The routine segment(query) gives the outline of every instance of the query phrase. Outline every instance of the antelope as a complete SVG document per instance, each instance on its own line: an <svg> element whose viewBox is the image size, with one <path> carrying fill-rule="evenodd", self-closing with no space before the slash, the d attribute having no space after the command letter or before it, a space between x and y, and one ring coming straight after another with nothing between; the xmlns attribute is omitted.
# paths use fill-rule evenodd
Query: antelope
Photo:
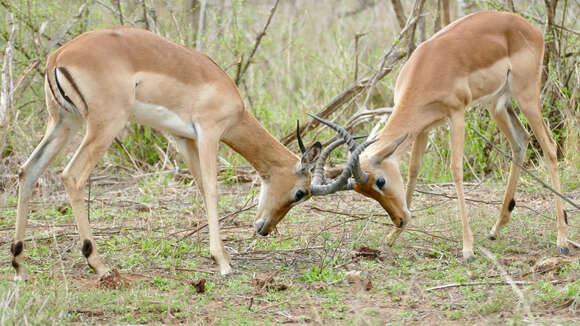
<svg viewBox="0 0 580 326"><path fill-rule="evenodd" d="M516 204L514 196L521 170L518 166L524 159L530 136L520 121L511 105L512 95L527 120L543 151L554 189L559 192L560 188L556 152L557 147L542 118L540 93L544 43L542 33L523 18L514 14L502 12L482 12L469 15L451 24L417 47L403 67L397 79L394 94L394 109L385 126L378 134L377 141L361 154L352 171L354 190L377 201L388 213L396 227L387 237L387 243L390 247L411 219L410 207L417 177L427 145L429 131L447 120L450 126L451 141L450 145L452 153L450 167L456 190L458 208L462 223L463 248L462 252L465 262L474 261L473 239L465 204L463 185L463 159L465 136L465 110L478 104L487 104L488 111L508 140L512 154L512 162L499 216L488 237L491 241L497 238L503 226L507 223ZM558 252L562 254L569 254L567 242L568 233L567 220L561 198L555 195ZM400 157L412 142L412 146L406 190L399 169ZM315 117L321 121L336 129L340 127Z"/></svg>
<svg viewBox="0 0 580 326"><path fill-rule="evenodd" d="M19 171L19 190L15 234L11 249L17 281L25 279L25 270L23 264L23 245L29 204L36 181L55 157L69 142L82 125L86 123L86 132L83 140L61 175L74 214L82 245L81 250L89 265L99 277L106 275L108 270L98 254L90 228L84 198L84 187L91 172L115 138L130 120L166 132L174 137L176 145L203 196L209 227L210 253L219 266L221 274L231 273L230 258L223 245L220 234L217 206L217 170L216 163L218 144L221 140L244 157L258 172L261 179L261 190L257 212L256 231L266 234L294 205L305 201L313 195L325 195L345 188L358 155L353 155L341 177L328 184L311 184L311 170L321 150L321 145L318 141L307 149L298 135L302 156L298 157L274 138L245 108L237 87L224 71L207 55L177 44L145 30L129 27L117 27L84 33L50 54L47 60L44 86L48 120L45 136ZM358 154L364 149L361 144Z"/></svg>

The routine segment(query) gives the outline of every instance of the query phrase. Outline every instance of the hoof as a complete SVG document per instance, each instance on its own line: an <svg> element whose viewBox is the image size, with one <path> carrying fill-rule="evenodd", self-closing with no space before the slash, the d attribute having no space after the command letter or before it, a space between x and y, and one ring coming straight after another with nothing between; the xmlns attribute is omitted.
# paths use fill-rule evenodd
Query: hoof
<svg viewBox="0 0 580 326"><path fill-rule="evenodd" d="M20 275L16 275L14 278L14 281L17 282L25 282L27 281L24 277Z"/></svg>
<svg viewBox="0 0 580 326"><path fill-rule="evenodd" d="M496 237L493 235L489 235L488 238L489 240L494 241L496 240Z"/></svg>
<svg viewBox="0 0 580 326"><path fill-rule="evenodd" d="M558 250L559 253L563 255L569 255L570 253L569 249L566 247L559 247Z"/></svg>
<svg viewBox="0 0 580 326"><path fill-rule="evenodd" d="M469 256L464 259L467 264L474 262L476 258L474 257L476 256Z"/></svg>

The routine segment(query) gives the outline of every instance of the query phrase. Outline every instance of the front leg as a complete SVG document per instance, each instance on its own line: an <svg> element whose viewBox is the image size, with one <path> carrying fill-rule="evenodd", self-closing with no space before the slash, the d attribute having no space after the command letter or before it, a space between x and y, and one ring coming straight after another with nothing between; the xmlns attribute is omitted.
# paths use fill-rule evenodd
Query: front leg
<svg viewBox="0 0 580 326"><path fill-rule="evenodd" d="M204 200L206 207L206 213L208 218L210 249L210 253L213 258L219 265L221 274L224 275L231 273L230 258L228 254L225 250L221 239L217 206L217 153L219 136L204 130L202 138L198 140L200 167L202 178Z"/></svg>
<svg viewBox="0 0 580 326"><path fill-rule="evenodd" d="M463 245L463 256L466 262L471 262L475 260L473 249L473 236L470 227L465 205L463 186L463 158L465 138L465 114L463 109L453 113L450 120L451 130L451 149L452 153L450 166L457 193L459 213L460 213L462 223Z"/></svg>

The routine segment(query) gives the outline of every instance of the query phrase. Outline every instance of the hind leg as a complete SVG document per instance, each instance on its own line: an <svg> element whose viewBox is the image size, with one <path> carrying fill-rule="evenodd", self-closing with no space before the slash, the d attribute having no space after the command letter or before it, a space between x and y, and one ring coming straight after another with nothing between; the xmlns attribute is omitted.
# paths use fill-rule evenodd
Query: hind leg
<svg viewBox="0 0 580 326"><path fill-rule="evenodd" d="M82 245L82 253L86 258L89 265L99 276L103 276L107 271L96 249L90 228L85 201L85 193L84 189L88 178L91 172L117 135L122 129L128 119L123 113L110 117L103 115L97 120L91 120L87 121L87 130L84 138L73 158L65 169L62 176L63 182L75 217L79 232Z"/></svg>
<svg viewBox="0 0 580 326"><path fill-rule="evenodd" d="M536 77L537 81L534 83L523 77L519 78L514 78L513 86L516 99L522 112L525 116L542 149L544 157L548 164L548 170L550 174L552 182L552 187L560 193L561 189L558 170L557 153L557 146L544 121L541 113L540 84L540 74L538 73ZM556 212L557 238L557 246L560 253L565 254L569 253L567 242L568 234L568 227L563 207L562 199L558 196L554 194Z"/></svg>
<svg viewBox="0 0 580 326"><path fill-rule="evenodd" d="M63 112L58 110L52 101L46 101L49 108L49 112L57 112L56 116L50 115L45 135L40 143L22 167L19 173L19 189L17 211L17 216L15 229L14 240L11 246L11 252L13 256L12 265L15 269L16 273L15 280L24 280L26 276L25 268L22 264L24 259L23 250L23 243L28 216L29 204L35 186L38 179L48 166L69 141L72 135L80 126L80 122Z"/></svg>
<svg viewBox="0 0 580 326"><path fill-rule="evenodd" d="M503 203L497 220L489 235L489 240L495 240L503 226L508 222L511 213L515 207L515 201L514 196L521 171L519 167L522 163L525 157L526 151L530 136L517 117L511 105L509 95L505 93L497 102L495 107L489 110L490 114L497 124L499 128L506 136L510 145L512 156L512 160L508 180L504 194Z"/></svg>

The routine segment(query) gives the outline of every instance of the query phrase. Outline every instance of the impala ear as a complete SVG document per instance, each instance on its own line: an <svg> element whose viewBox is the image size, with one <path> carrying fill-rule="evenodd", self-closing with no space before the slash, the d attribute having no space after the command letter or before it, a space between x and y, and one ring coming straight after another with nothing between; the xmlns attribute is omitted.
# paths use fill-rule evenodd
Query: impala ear
<svg viewBox="0 0 580 326"><path fill-rule="evenodd" d="M381 164L382 161L387 158L394 154L397 149L407 138L409 134L408 133L403 136L403 137L399 138L396 142L387 147L386 147L377 154L374 160L373 160L376 165Z"/></svg>
<svg viewBox="0 0 580 326"><path fill-rule="evenodd" d="M322 146L320 142L316 142L308 148L303 154L301 159L301 163L302 171L305 172L310 171L313 166L314 168L314 165L321 151Z"/></svg>

